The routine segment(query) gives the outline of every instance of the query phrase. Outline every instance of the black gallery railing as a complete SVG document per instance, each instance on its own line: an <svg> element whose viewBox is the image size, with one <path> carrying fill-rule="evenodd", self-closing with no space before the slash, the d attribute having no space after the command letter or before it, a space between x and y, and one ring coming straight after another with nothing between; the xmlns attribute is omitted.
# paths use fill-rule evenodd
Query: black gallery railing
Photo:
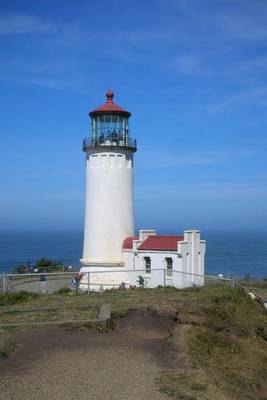
<svg viewBox="0 0 267 400"><path fill-rule="evenodd" d="M126 137L121 137L118 135L100 135L99 137L93 138L85 138L83 141L83 150L86 151L93 148L104 146L123 147L130 148L135 150L137 145L136 139L134 139Z"/></svg>

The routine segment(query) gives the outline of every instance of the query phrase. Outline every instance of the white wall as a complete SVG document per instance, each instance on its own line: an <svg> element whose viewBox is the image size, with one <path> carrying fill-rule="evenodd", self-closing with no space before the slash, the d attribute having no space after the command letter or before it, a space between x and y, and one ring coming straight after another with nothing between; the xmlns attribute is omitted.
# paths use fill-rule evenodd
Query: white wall
<svg viewBox="0 0 267 400"><path fill-rule="evenodd" d="M82 264L118 264L122 263L122 243L125 238L134 234L133 197L133 154L129 151L100 151L89 153L87 157L86 170L86 187L85 210L84 242L83 251Z"/></svg>
<svg viewBox="0 0 267 400"><path fill-rule="evenodd" d="M202 277L195 276L190 274L197 274L204 275L204 261L205 257L206 243L204 240L200 240L200 232L197 230L186 230L184 233L184 241L178 243L178 252L182 254L183 266L183 271L189 274L184 275L183 280L183 286L190 286L192 283L198 285L203 285L204 281Z"/></svg>
<svg viewBox="0 0 267 400"><path fill-rule="evenodd" d="M173 270L182 270L182 259L178 257L177 252L170 252L148 251L139 251L135 259L135 263L136 269L144 271L143 277L145 278L147 288L148 287L155 287L159 285L173 285L175 278L177 286L179 284L180 276L173 273L173 278L167 277L166 270L166 262L165 258L168 257L172 258L173 262ZM151 261L151 274L145 274L145 263L144 257L150 257Z"/></svg>

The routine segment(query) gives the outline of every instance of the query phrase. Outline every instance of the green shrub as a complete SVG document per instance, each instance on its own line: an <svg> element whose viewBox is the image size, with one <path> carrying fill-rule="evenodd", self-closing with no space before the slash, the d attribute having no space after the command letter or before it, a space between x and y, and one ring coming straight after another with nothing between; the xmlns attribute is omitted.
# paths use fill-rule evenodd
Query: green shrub
<svg viewBox="0 0 267 400"><path fill-rule="evenodd" d="M206 314L209 326L214 328L216 330L233 331L237 334L245 336L252 335L258 332L259 329L266 330L266 314L263 309L258 303L250 298L250 297L240 290L233 290L228 288L223 290L221 294L206 302L203 308L204 313Z"/></svg>
<svg viewBox="0 0 267 400"><path fill-rule="evenodd" d="M0 345L0 359L3 358L7 358L12 351L14 351L15 347L14 345L10 344L4 344Z"/></svg>
<svg viewBox="0 0 267 400"><path fill-rule="evenodd" d="M1 294L0 297L0 306L11 305L25 302L29 301L34 298L37 298L39 295L35 293L25 291L20 291L20 292Z"/></svg>
<svg viewBox="0 0 267 400"><path fill-rule="evenodd" d="M62 263L57 261L44 258L40 258L42 259L37 260L35 268L38 269L39 272L49 272L62 271L62 269L64 269Z"/></svg>
<svg viewBox="0 0 267 400"><path fill-rule="evenodd" d="M73 293L71 289L69 288L64 287L66 288L62 288L58 290L55 294L59 295L63 295L64 297L64 295L68 295Z"/></svg>

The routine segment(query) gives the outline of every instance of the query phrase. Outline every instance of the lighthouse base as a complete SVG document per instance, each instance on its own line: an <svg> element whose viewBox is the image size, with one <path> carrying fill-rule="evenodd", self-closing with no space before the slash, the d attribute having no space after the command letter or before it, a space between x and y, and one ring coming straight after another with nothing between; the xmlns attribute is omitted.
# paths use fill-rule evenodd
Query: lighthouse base
<svg viewBox="0 0 267 400"><path fill-rule="evenodd" d="M115 261L110 262L108 261L102 262L98 261L94 261L87 259L82 258L81 260L80 258L80 262L82 266L82 269L88 267L89 267L91 271L91 268L96 267L103 267L107 268L114 267L122 267L124 266L124 262L122 261Z"/></svg>
<svg viewBox="0 0 267 400"><path fill-rule="evenodd" d="M83 277L80 283L80 289L84 291L100 291L108 289L118 288L122 282L126 283L128 287L136 282L137 277L136 273L131 270L126 270L124 262L112 263L88 263L88 261L80 260L85 265L79 270L83 273Z"/></svg>

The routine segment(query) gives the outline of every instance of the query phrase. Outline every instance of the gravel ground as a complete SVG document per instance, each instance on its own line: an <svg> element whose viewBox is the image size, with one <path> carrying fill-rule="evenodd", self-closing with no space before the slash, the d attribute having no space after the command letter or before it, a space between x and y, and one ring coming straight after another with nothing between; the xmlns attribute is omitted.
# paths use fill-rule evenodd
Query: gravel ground
<svg viewBox="0 0 267 400"><path fill-rule="evenodd" d="M12 354L9 359L0 361L0 400L42 400L46 399L57 400L66 400L75 398L77 400L94 399L129 400L127 399L144 400L149 399L158 400L167 399L167 396L160 393L156 380L159 376L162 368L166 368L170 359L168 352L167 339L171 325L170 321L160 321L156 318L140 312L132 312L129 316L121 320L114 332L101 334L93 331L81 332L69 332L56 328L44 330L24 331L17 339L18 346L17 351Z"/></svg>

